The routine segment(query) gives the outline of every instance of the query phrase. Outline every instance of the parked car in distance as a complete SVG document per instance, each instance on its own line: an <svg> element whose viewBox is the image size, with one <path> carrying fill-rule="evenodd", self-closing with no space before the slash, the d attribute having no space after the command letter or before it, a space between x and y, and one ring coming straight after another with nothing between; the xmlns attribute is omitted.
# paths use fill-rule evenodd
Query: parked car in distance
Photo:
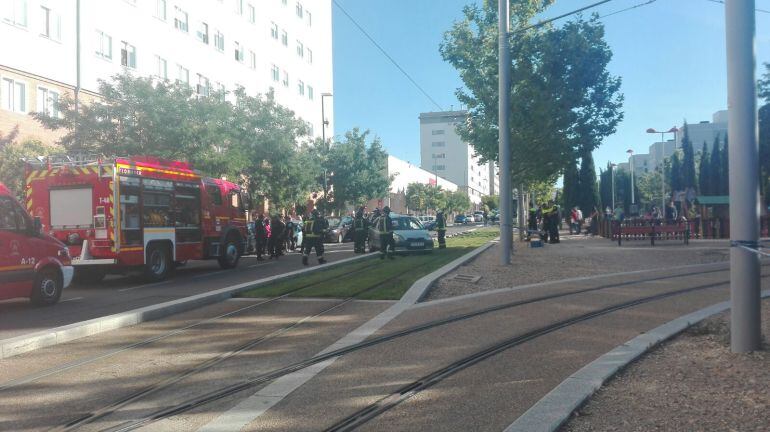
<svg viewBox="0 0 770 432"><path fill-rule="evenodd" d="M420 222L424 224L428 222L435 221L436 217L434 216L426 215L422 215L424 216L417 216L417 218Z"/></svg>
<svg viewBox="0 0 770 432"><path fill-rule="evenodd" d="M460 214L455 216L454 221L455 224L463 224L467 223L467 217L464 215Z"/></svg>
<svg viewBox="0 0 770 432"><path fill-rule="evenodd" d="M391 217L393 224L393 232L395 247L395 252L432 252L434 247L433 238L416 217L391 213ZM380 245L379 231L375 229L376 225L373 225L369 230L367 242L369 251L373 252L379 249Z"/></svg>
<svg viewBox="0 0 770 432"><path fill-rule="evenodd" d="M476 212L475 212L473 216L473 220L476 222L482 222L484 221L484 217L483 212L478 211Z"/></svg>
<svg viewBox="0 0 770 432"><path fill-rule="evenodd" d="M16 200L8 189L0 182L0 300L27 297L36 305L50 305L58 302L64 289L70 285L74 272L69 251L65 244L51 236L42 232L40 218L32 218Z"/></svg>
<svg viewBox="0 0 770 432"><path fill-rule="evenodd" d="M422 223L424 228L429 231L431 231L435 230L437 223L435 219L433 220L432 220L425 222Z"/></svg>
<svg viewBox="0 0 770 432"><path fill-rule="evenodd" d="M352 225L353 219L349 216L345 216L341 218L333 217L328 218L329 228L324 240L325 242L334 243L341 243L345 241L350 241L352 237Z"/></svg>

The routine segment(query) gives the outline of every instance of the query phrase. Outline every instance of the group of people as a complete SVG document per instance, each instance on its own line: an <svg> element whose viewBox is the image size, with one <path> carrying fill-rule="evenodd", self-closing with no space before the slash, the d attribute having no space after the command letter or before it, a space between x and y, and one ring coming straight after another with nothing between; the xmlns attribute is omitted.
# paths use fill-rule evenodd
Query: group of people
<svg viewBox="0 0 770 432"><path fill-rule="evenodd" d="M527 239L531 238L531 234L539 234L544 242L554 244L560 242L559 231L559 227L562 217L560 207L553 201L549 201L548 203L537 206L533 202L530 207L529 214L529 222Z"/></svg>
<svg viewBox="0 0 770 432"><path fill-rule="evenodd" d="M252 226L255 242L253 248L258 260L264 260L265 254L271 259L277 259L287 251L292 251L297 248L298 232L302 231L302 263L308 266L310 253L314 250L319 264L325 264L324 251L324 239L329 229L329 223L323 215L317 209L313 209L308 218L303 221L301 218L293 219L287 215L283 219L279 216L267 217L261 214L257 217ZM370 226L378 230L380 258L395 259L394 225L390 209L387 205L381 210L377 208L367 215L365 207L361 206L356 210L352 223L354 246L354 253L365 253ZM439 248L446 248L446 220L443 211L438 211L436 218L436 230L438 234Z"/></svg>

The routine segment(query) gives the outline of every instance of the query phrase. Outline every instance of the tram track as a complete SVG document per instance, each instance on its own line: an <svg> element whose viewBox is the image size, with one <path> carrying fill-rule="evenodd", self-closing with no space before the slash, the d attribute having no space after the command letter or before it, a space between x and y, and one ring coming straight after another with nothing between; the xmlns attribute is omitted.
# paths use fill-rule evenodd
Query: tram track
<svg viewBox="0 0 770 432"><path fill-rule="evenodd" d="M141 419L124 423L108 430L113 431L129 431L219 400L300 370L318 363L413 334L444 325L469 319L493 312L538 302L584 293L648 282L692 276L692 273L657 277L604 285L568 292L552 294L529 299L511 302L486 308L476 311L433 321L377 337L304 360L207 393L179 404L158 410ZM628 308L635 305L694 291L707 289L725 285L727 280L634 300L610 308ZM701 272L697 274L725 272L729 270L724 269ZM592 313L602 312L598 316L615 311L607 308ZM552 324L546 334L557 330ZM531 334L528 339L519 341L519 344L535 338ZM482 358L471 362L467 367L482 360ZM559 328L577 323L571 321ZM435 376L443 376L446 371L443 371ZM594 316L582 318L584 322ZM85 423L96 420L95 418Z"/></svg>

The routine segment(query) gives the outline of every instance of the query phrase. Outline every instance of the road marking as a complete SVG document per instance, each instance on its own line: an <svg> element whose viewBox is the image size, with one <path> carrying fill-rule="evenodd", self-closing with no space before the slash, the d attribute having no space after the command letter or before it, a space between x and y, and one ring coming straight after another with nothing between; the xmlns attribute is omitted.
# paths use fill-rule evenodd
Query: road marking
<svg viewBox="0 0 770 432"><path fill-rule="evenodd" d="M279 261L271 261L267 262L262 262L248 266L247 268L253 268L268 265L277 263Z"/></svg>
<svg viewBox="0 0 770 432"><path fill-rule="evenodd" d="M64 299L66 300L61 300L60 303L62 303L72 301L82 300L85 297L73 297L75 298Z"/></svg>

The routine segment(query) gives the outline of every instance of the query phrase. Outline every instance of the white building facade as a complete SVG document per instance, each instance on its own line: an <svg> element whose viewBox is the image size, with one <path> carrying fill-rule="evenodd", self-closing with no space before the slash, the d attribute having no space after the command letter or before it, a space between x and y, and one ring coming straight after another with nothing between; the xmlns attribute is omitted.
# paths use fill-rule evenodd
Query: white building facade
<svg viewBox="0 0 770 432"><path fill-rule="evenodd" d="M451 182L457 184L459 188L467 193L473 203L477 205L481 203L481 197L495 193L499 190L497 180L493 174L498 172L487 163L482 164L479 157L475 156L473 147L462 140L455 130L458 123L466 121L467 111L423 112L419 115L420 125L421 167Z"/></svg>
<svg viewBox="0 0 770 432"><path fill-rule="evenodd" d="M82 94L98 97L98 81L125 72L135 75L187 83L202 96L218 90L231 91L241 85L251 95L274 92L277 102L289 108L310 125L314 136L321 136L321 93L333 93L331 0L81 0L78 12L76 0L1 0L0 5L0 39L4 41L0 61L0 130L5 130L16 121L27 127L20 117L30 112L52 109L55 100L65 92L73 92L79 81ZM333 135L332 100L326 97L327 136ZM80 56L76 49L80 40Z"/></svg>

